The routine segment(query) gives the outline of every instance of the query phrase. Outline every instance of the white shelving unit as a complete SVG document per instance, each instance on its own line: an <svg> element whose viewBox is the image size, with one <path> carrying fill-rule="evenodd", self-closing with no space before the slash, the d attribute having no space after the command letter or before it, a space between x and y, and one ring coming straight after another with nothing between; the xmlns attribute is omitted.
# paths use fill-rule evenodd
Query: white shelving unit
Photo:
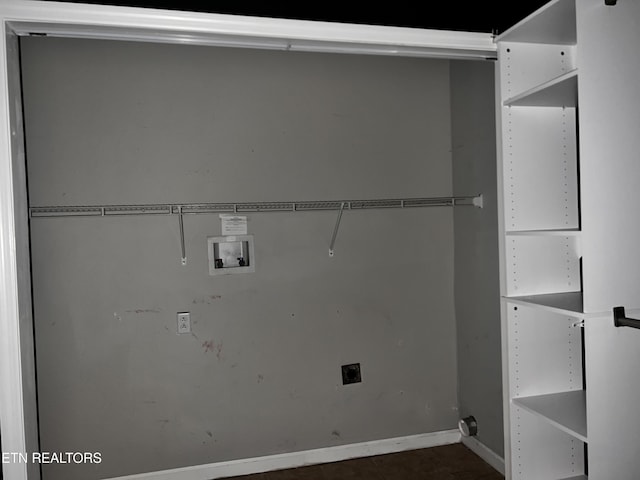
<svg viewBox="0 0 640 480"><path fill-rule="evenodd" d="M581 390L574 391L527 397L513 399L513 403L546 421L569 434L586 443L587 439L586 416L586 409L585 392Z"/></svg>
<svg viewBox="0 0 640 480"><path fill-rule="evenodd" d="M498 38L498 88L497 115L499 122L500 245L505 413L505 463L507 480L636 480L640 471L640 429L636 420L640 393L637 367L640 363L640 220L636 210L640 202L640 90L637 86L640 68L637 46L640 42L640 1L608 2L604 0L553 0ZM619 327L614 323L613 308L624 307L629 320Z"/></svg>
<svg viewBox="0 0 640 480"><path fill-rule="evenodd" d="M537 86L529 90L504 101L504 106L533 106L556 107L577 107L577 71L573 70L549 81L542 85Z"/></svg>
<svg viewBox="0 0 640 480"><path fill-rule="evenodd" d="M501 248L503 319L506 342L504 359L506 376L507 478L513 480L536 480L586 478L586 448L588 437L583 361L582 233L581 228L577 110L578 106L578 78L576 28L576 0L556 0L545 6L498 38L501 136L502 234Z"/></svg>
<svg viewBox="0 0 640 480"><path fill-rule="evenodd" d="M565 237L574 236L578 236L581 230L577 229L555 230L551 229L547 230L509 231L505 232L507 236L561 236Z"/></svg>
<svg viewBox="0 0 640 480"><path fill-rule="evenodd" d="M576 8L575 1L552 1L547 4L502 34L498 40L508 42L547 43L562 45L575 45L576 41Z"/></svg>
<svg viewBox="0 0 640 480"><path fill-rule="evenodd" d="M542 309L565 315L580 315L583 311L583 296L581 292L569 292L567 293L561 293L515 297L510 297L510 303L532 306L534 305Z"/></svg>

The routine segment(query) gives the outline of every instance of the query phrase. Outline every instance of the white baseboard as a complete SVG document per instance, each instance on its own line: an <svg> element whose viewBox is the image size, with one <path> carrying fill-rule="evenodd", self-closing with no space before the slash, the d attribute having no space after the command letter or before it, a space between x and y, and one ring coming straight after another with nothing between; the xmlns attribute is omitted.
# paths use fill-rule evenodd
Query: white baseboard
<svg viewBox="0 0 640 480"><path fill-rule="evenodd" d="M225 477L230 477L317 464L328 463L350 459L444 445L460 442L461 434L457 429L438 432L359 443L311 450L244 459L181 468L113 478L108 480L208 480Z"/></svg>
<svg viewBox="0 0 640 480"><path fill-rule="evenodd" d="M462 443L477 455L503 475L505 475L505 460L474 437L462 437Z"/></svg>

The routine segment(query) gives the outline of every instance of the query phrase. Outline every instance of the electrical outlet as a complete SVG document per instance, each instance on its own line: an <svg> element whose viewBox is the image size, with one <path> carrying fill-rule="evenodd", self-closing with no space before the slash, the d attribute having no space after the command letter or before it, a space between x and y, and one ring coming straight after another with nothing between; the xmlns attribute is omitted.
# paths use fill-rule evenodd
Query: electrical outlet
<svg viewBox="0 0 640 480"><path fill-rule="evenodd" d="M190 333L191 331L190 312L181 312L177 314L177 334L183 334Z"/></svg>

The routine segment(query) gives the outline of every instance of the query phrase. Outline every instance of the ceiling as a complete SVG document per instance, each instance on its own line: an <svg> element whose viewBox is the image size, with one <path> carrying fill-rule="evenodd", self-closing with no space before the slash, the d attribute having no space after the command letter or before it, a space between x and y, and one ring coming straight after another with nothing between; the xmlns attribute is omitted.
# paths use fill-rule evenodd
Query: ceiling
<svg viewBox="0 0 640 480"><path fill-rule="evenodd" d="M438 1L423 2L419 10L414 2L412 5L399 3L371 3L367 7L348 5L344 1L340 4L301 2L264 2L179 0L84 0L80 2L76 0L64 0L73 3L87 3L143 7L242 15L324 21L451 30L495 33L501 33L549 1L547 0L519 0L506 1L490 0L480 1L476 0Z"/></svg>

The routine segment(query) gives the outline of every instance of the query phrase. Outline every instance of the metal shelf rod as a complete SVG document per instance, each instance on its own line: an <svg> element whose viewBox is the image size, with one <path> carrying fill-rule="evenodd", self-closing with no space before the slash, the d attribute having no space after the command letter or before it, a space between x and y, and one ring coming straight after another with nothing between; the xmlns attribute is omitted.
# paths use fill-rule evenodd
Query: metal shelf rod
<svg viewBox="0 0 640 480"><path fill-rule="evenodd" d="M334 252L334 247L340 223L344 209L344 208L346 204L344 201L341 205L335 226L329 249L329 256L333 258Z"/></svg>
<svg viewBox="0 0 640 480"><path fill-rule="evenodd" d="M152 204L138 205L57 206L30 207L29 212L30 218L79 217L96 216L104 217L111 216L158 215L178 215L181 245L181 264L186 266L187 260L184 233L183 215L227 213L239 214L246 213L323 211L339 210L329 249L329 256L334 256L334 247L343 212L349 210L429 207L444 206L472 206L483 208L483 195L469 196L418 198L333 201L273 202L229 203Z"/></svg>
<svg viewBox="0 0 640 480"><path fill-rule="evenodd" d="M163 215L179 215L229 213L239 214L244 213L288 212L342 210L431 207L438 206L482 206L482 195L476 196L466 196L419 198L388 199L324 201L274 202L228 203L151 204L135 205L56 206L38 206L30 207L29 212L31 218L83 216L100 216Z"/></svg>
<svg viewBox="0 0 640 480"><path fill-rule="evenodd" d="M181 242L181 255L182 253L181 261L183 266L186 265L187 261L185 245L184 230L183 214L182 209L183 208L179 207L179 223Z"/></svg>

